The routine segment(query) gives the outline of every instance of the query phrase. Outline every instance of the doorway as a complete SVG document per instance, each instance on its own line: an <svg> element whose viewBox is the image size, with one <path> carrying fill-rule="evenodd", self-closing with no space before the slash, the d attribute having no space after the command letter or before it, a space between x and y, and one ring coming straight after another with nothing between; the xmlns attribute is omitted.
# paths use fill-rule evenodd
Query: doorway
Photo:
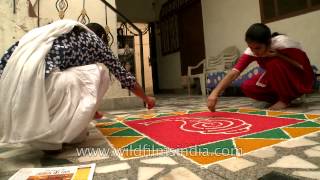
<svg viewBox="0 0 320 180"><path fill-rule="evenodd" d="M179 31L180 47L181 69L181 75L183 76L187 75L188 66L194 66L196 65L205 58L205 51L204 36L203 25L202 10L201 1L197 0L187 6L180 11L178 16L179 20ZM202 68L199 68L200 73Z"/></svg>

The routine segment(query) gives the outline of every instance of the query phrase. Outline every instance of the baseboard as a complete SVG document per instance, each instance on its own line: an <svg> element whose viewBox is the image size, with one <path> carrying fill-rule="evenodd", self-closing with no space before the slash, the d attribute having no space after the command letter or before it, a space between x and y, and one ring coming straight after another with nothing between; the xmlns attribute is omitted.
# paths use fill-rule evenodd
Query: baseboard
<svg viewBox="0 0 320 180"><path fill-rule="evenodd" d="M99 110L105 111L112 110L132 109L135 108L143 108L144 106L143 101L139 98L135 96L129 96L125 97L109 98L104 98L99 108Z"/></svg>
<svg viewBox="0 0 320 180"><path fill-rule="evenodd" d="M186 94L188 93L187 89L180 88L178 89L159 89L158 94Z"/></svg>

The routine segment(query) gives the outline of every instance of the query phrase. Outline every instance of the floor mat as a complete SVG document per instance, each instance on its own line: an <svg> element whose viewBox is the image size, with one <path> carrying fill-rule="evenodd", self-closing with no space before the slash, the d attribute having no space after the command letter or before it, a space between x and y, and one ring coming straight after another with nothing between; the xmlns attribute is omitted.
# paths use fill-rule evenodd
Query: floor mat
<svg viewBox="0 0 320 180"><path fill-rule="evenodd" d="M320 131L320 124L317 120L320 115L304 114L300 114L287 112L267 111L255 109L225 109L214 113L208 112L188 111L184 111L169 113L162 113L140 114L116 117L115 119L105 119L98 122L97 127L104 135L109 143L116 149L119 156L124 159L155 155L163 153L173 152L186 158L202 166L207 166L218 161L239 156L253 151L314 132Z"/></svg>

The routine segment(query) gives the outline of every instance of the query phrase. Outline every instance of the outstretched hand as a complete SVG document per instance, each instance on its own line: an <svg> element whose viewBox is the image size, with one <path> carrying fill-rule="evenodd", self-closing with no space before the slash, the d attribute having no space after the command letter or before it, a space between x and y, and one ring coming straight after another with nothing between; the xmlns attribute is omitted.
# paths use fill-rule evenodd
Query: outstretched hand
<svg viewBox="0 0 320 180"><path fill-rule="evenodd" d="M144 91L138 83L136 83L134 87L131 91L138 97L142 99L146 104L148 109L152 109L155 105L155 99L153 97L147 96L146 96Z"/></svg>
<svg viewBox="0 0 320 180"><path fill-rule="evenodd" d="M155 98L148 96L147 97L145 101L146 105L147 103L147 108L150 109L152 109L155 105Z"/></svg>
<svg viewBox="0 0 320 180"><path fill-rule="evenodd" d="M208 98L207 102L207 106L208 108L211 112L215 112L215 108L218 100L218 98L219 97L210 95Z"/></svg>

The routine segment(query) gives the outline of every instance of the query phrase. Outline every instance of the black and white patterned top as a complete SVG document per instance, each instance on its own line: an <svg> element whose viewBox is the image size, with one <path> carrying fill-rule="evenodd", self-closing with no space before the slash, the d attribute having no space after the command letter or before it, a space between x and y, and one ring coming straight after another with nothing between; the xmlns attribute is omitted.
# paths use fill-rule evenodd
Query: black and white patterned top
<svg viewBox="0 0 320 180"><path fill-rule="evenodd" d="M120 62L113 54L110 48L106 46L104 42L97 36L82 29L75 27L72 31L61 36L54 40L52 47L45 59L46 63L46 68L45 75L48 76L53 70L57 68L62 71L68 68L73 67L87 65L97 63L101 63L105 64L110 71L120 82L123 88L133 89L136 82L135 77L122 66ZM17 46L18 46L18 41L6 51L4 55L0 60L0 78L7 63L7 62Z"/></svg>

